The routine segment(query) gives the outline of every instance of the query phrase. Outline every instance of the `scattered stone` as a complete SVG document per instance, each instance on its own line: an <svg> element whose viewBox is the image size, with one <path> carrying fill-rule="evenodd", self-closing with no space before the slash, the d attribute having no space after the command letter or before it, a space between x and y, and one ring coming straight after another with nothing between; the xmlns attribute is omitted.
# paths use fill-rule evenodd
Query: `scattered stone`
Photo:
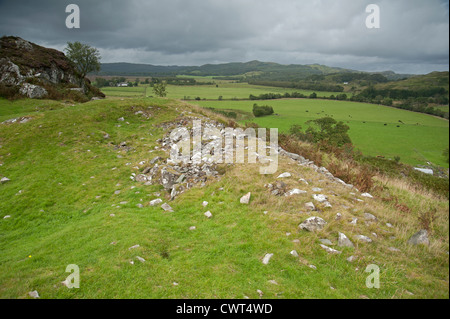
<svg viewBox="0 0 450 319"><path fill-rule="evenodd" d="M319 239L320 242L325 245L335 245L328 239Z"/></svg>
<svg viewBox="0 0 450 319"><path fill-rule="evenodd" d="M324 206L324 208L332 208L332 206L328 201L324 201L326 202L323 202Z"/></svg>
<svg viewBox="0 0 450 319"><path fill-rule="evenodd" d="M290 253L291 255L295 257L299 257L299 256L296 250L292 250Z"/></svg>
<svg viewBox="0 0 450 319"><path fill-rule="evenodd" d="M241 196L240 203L243 204L249 204L249 203L251 196L251 192L248 193L242 197Z"/></svg>
<svg viewBox="0 0 450 319"><path fill-rule="evenodd" d="M316 192L320 192L323 190L321 188L315 187L311 189L313 190L311 191Z"/></svg>
<svg viewBox="0 0 450 319"><path fill-rule="evenodd" d="M150 206L155 206L163 202L162 199L159 198L151 201L149 202Z"/></svg>
<svg viewBox="0 0 450 319"><path fill-rule="evenodd" d="M358 218L352 218L352 222L351 220L350 224L356 225L358 220Z"/></svg>
<svg viewBox="0 0 450 319"><path fill-rule="evenodd" d="M377 217L370 213L365 212L364 215L365 220L371 222L376 222L378 220Z"/></svg>
<svg viewBox="0 0 450 319"><path fill-rule="evenodd" d="M135 249L140 247L140 245L136 245L132 246L129 248L128 249L130 250Z"/></svg>
<svg viewBox="0 0 450 319"><path fill-rule="evenodd" d="M257 292L261 298L263 296L263 292L262 291L258 289Z"/></svg>
<svg viewBox="0 0 450 319"><path fill-rule="evenodd" d="M337 213L336 216L335 220L337 221L341 219L342 218L342 214L341 213Z"/></svg>
<svg viewBox="0 0 450 319"><path fill-rule="evenodd" d="M275 280L269 280L268 282L275 285L279 285L278 284Z"/></svg>
<svg viewBox="0 0 450 319"><path fill-rule="evenodd" d="M373 198L373 196L371 194L367 193L362 193L361 196L364 197L369 198Z"/></svg>
<svg viewBox="0 0 450 319"><path fill-rule="evenodd" d="M304 205L306 209L308 209L310 211L315 211L316 209L315 205L311 202L309 202Z"/></svg>
<svg viewBox="0 0 450 319"><path fill-rule="evenodd" d="M122 191L118 190L113 193L116 195L120 194L120 192Z"/></svg>
<svg viewBox="0 0 450 319"><path fill-rule="evenodd" d="M268 211L264 211L263 214L266 215L268 214Z"/></svg>
<svg viewBox="0 0 450 319"><path fill-rule="evenodd" d="M290 191L285 194L285 196L289 196L302 194L306 194L308 192L298 189L294 189Z"/></svg>
<svg viewBox="0 0 450 319"><path fill-rule="evenodd" d="M299 225L299 228L305 230L312 232L318 230L323 229L323 227L327 224L326 221L319 217L311 217Z"/></svg>
<svg viewBox="0 0 450 319"><path fill-rule="evenodd" d="M386 223L386 226L390 228L394 227L393 226L392 224L388 223Z"/></svg>
<svg viewBox="0 0 450 319"><path fill-rule="evenodd" d="M30 297L37 299L40 298L40 297L37 291L35 290L36 291L32 291L28 293Z"/></svg>
<svg viewBox="0 0 450 319"><path fill-rule="evenodd" d="M7 182L11 181L9 178L5 177L3 177L0 181L1 184L7 183Z"/></svg>
<svg viewBox="0 0 450 319"><path fill-rule="evenodd" d="M415 245L423 244L424 245L429 245L429 241L428 234L427 230L422 229L411 237L408 241L408 244Z"/></svg>
<svg viewBox="0 0 450 319"><path fill-rule="evenodd" d="M356 235L355 238L359 241L368 242L366 243L371 243L372 241L373 240L368 237L363 235Z"/></svg>
<svg viewBox="0 0 450 319"><path fill-rule="evenodd" d="M188 229L191 230L196 230L196 226L192 226Z"/></svg>
<svg viewBox="0 0 450 319"><path fill-rule="evenodd" d="M208 203L207 201L203 201L202 206L205 207L209 204Z"/></svg>
<svg viewBox="0 0 450 319"><path fill-rule="evenodd" d="M115 214L111 213L113 214L108 215L111 217L115 217Z"/></svg>
<svg viewBox="0 0 450 319"><path fill-rule="evenodd" d="M313 199L321 203L322 203L328 200L328 197L322 194L313 194Z"/></svg>
<svg viewBox="0 0 450 319"><path fill-rule="evenodd" d="M433 175L434 173L432 169L416 168L413 169L429 175Z"/></svg>
<svg viewBox="0 0 450 319"><path fill-rule="evenodd" d="M144 206L143 205L139 203L140 204L135 205L139 208L143 208Z"/></svg>
<svg viewBox="0 0 450 319"><path fill-rule="evenodd" d="M400 252L402 251L394 247L390 247L387 249L393 252Z"/></svg>
<svg viewBox="0 0 450 319"><path fill-rule="evenodd" d="M348 238L345 234L339 232L338 245L338 246L343 247L348 247L353 248L354 246L354 245Z"/></svg>
<svg viewBox="0 0 450 319"><path fill-rule="evenodd" d="M291 174L288 172L286 172L281 174L276 178L284 178L291 177Z"/></svg>
<svg viewBox="0 0 450 319"><path fill-rule="evenodd" d="M136 256L136 257L141 263L145 263L146 260L143 258L139 256Z"/></svg>
<svg viewBox="0 0 450 319"><path fill-rule="evenodd" d="M347 258L347 261L351 263L352 262L356 260L356 257L355 256L351 256Z"/></svg>
<svg viewBox="0 0 450 319"><path fill-rule="evenodd" d="M316 270L317 270L317 267L314 265L309 265L309 268Z"/></svg>
<svg viewBox="0 0 450 319"><path fill-rule="evenodd" d="M120 117L119 119L118 117L118 121L124 121L124 117Z"/></svg>
<svg viewBox="0 0 450 319"><path fill-rule="evenodd" d="M269 254L269 253L265 255L262 261L263 264L266 265L268 264L273 255L274 254Z"/></svg>
<svg viewBox="0 0 450 319"><path fill-rule="evenodd" d="M336 250L329 247L325 245L321 244L320 245L321 247L329 253L332 254L341 254L341 251Z"/></svg>
<svg viewBox="0 0 450 319"><path fill-rule="evenodd" d="M204 214L207 218L211 218L212 217L212 213L209 211L205 212Z"/></svg>
<svg viewBox="0 0 450 319"><path fill-rule="evenodd" d="M161 207L164 211L169 212L173 212L173 210L171 206L166 203L165 203L161 205Z"/></svg>

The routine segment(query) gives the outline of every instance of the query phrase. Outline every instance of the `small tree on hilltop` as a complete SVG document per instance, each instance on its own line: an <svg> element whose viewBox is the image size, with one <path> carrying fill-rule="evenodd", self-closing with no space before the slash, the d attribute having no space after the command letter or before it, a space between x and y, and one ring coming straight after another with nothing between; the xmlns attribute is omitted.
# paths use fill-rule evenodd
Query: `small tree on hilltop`
<svg viewBox="0 0 450 319"><path fill-rule="evenodd" d="M101 57L98 50L86 44L83 44L77 41L72 43L70 42L67 43L67 47L64 49L69 60L70 60L75 64L78 71L83 78L90 72L98 72L100 69L100 61Z"/></svg>
<svg viewBox="0 0 450 319"><path fill-rule="evenodd" d="M154 84L153 89L154 93L159 97L164 97L167 95L166 86L167 85L166 81L162 81L158 83L156 83Z"/></svg>

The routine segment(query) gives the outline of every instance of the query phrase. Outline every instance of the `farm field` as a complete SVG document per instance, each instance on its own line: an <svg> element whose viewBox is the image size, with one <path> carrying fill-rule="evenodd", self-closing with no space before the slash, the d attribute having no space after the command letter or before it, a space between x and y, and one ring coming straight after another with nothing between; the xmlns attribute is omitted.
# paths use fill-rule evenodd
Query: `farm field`
<svg viewBox="0 0 450 319"><path fill-rule="evenodd" d="M218 87L215 85L203 85L187 86L167 85L167 98L184 99L191 99L193 100L198 97L202 99L211 99L218 100L220 95L224 100L237 99L248 99L250 94L257 96L261 94L270 93L278 93L282 94L287 92L289 93L298 92L308 96L314 91L294 89L273 87L251 85L244 83L233 83L230 81L212 80L217 83ZM142 97L145 95L148 97L154 96L152 88L147 85L141 85L137 87L107 87L101 88L103 93L110 97ZM317 96L325 96L336 95L336 92L317 92ZM202 78L203 82L205 80L203 76Z"/></svg>
<svg viewBox="0 0 450 319"><path fill-rule="evenodd" d="M349 134L355 146L365 154L374 156L381 155L391 159L399 155L402 162L413 165L424 164L428 161L440 166L449 167L442 154L443 150L449 145L449 124L446 120L423 114L378 105L352 102L315 99L281 99L283 100L255 101L195 101L199 106L221 109L230 109L251 112L253 104L264 105L269 105L273 107L276 115L253 119L254 122L263 127L277 128L282 132L287 132L293 124L299 124L306 128L304 124L309 120L320 118L327 115L344 122L350 127Z"/></svg>

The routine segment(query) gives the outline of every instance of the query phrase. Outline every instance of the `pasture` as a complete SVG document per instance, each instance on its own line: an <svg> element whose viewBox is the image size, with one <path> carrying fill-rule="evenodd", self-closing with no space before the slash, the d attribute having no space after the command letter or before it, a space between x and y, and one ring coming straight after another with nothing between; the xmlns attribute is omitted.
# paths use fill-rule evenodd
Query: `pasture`
<svg viewBox="0 0 450 319"><path fill-rule="evenodd" d="M279 94L298 92L308 96L314 91L294 89L251 85L247 83L235 83L231 81L217 80L209 79L217 84L210 85L197 85L189 86L167 85L167 98L195 100L198 96L201 99L214 100L218 100L220 96L225 100L238 99L248 99L251 94L256 96L267 93L281 93ZM137 87L105 87L100 89L107 97L141 97L145 96L150 97L155 96L152 87L141 84ZM338 94L335 92L316 92L319 97L326 97ZM203 79L198 81L205 81L205 77L200 77Z"/></svg>
<svg viewBox="0 0 450 319"><path fill-rule="evenodd" d="M449 124L447 120L420 113L412 112L384 106L344 101L338 101L315 99L284 99L280 100L252 101L195 101L200 106L221 109L230 109L251 112L255 101L259 105L271 105L274 109L276 115L253 119L254 122L263 127L272 128L277 128L282 132L287 132L293 124L299 124L306 129L305 122L326 116L330 116L339 121L343 121L350 127L349 134L355 146L362 151L364 155L370 155L374 156L381 155L391 159L399 155L402 162L413 165L424 164L428 161L440 166L449 167L442 154L443 150L449 145Z"/></svg>

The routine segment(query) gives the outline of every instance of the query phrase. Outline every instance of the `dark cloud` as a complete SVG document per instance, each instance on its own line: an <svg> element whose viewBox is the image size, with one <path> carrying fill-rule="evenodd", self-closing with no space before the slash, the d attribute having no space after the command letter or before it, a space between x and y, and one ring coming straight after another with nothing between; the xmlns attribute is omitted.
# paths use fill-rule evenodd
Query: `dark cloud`
<svg viewBox="0 0 450 319"><path fill-rule="evenodd" d="M317 63L363 70L388 70L410 73L426 73L435 70L448 70L449 60L449 10L448 1L430 0L363 0L359 1L349 0L171 0L160 1L136 0L119 1L115 0L102 1L82 0L0 1L0 34L16 35L39 44L53 47L61 50L68 41L80 41L88 43L100 49L104 62L117 62L121 61L168 65L195 65L236 61L257 60L301 64ZM67 29L65 25L65 7L72 2L78 4L81 11L81 29ZM381 29L367 29L365 25L366 14L365 9L370 2L379 5L381 12Z"/></svg>

